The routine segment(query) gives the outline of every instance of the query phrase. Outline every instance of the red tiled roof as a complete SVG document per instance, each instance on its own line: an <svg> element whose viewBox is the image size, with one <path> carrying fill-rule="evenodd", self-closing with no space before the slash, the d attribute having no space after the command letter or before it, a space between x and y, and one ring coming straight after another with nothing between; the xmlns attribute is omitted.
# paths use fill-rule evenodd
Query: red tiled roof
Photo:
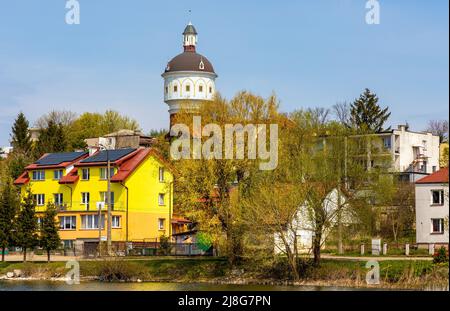
<svg viewBox="0 0 450 311"><path fill-rule="evenodd" d="M76 168L73 168L68 174L62 177L59 181L60 184L68 184L75 183L79 178L79 176Z"/></svg>
<svg viewBox="0 0 450 311"><path fill-rule="evenodd" d="M28 171L24 171L15 181L14 179L14 184L17 185L22 185L28 183L30 179L28 173Z"/></svg>
<svg viewBox="0 0 450 311"><path fill-rule="evenodd" d="M447 167L439 170L432 174L420 179L415 183L417 184L438 183L448 183L449 181L449 168Z"/></svg>
<svg viewBox="0 0 450 311"><path fill-rule="evenodd" d="M127 157L127 159L121 161L121 164L118 171L115 175L111 177L111 182L121 182L125 180L139 165L147 156L150 152L149 148L141 148L134 152L132 157Z"/></svg>

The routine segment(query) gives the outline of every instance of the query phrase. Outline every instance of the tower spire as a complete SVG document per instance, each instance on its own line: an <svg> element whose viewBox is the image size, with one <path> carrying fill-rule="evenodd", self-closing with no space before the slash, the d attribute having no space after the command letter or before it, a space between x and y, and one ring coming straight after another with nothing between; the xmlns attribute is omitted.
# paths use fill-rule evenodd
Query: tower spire
<svg viewBox="0 0 450 311"><path fill-rule="evenodd" d="M197 32L195 28L190 21L187 26L185 28L183 34L183 43L184 51L187 52L195 52L196 45L197 41Z"/></svg>

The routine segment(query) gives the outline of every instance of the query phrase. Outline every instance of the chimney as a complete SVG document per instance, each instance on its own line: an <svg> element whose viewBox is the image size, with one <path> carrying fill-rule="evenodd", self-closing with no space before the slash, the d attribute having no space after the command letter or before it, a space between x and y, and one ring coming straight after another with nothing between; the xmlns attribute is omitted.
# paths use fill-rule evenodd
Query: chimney
<svg viewBox="0 0 450 311"><path fill-rule="evenodd" d="M398 130L402 131L406 131L407 129L407 125L406 125L400 124L402 125L398 125Z"/></svg>

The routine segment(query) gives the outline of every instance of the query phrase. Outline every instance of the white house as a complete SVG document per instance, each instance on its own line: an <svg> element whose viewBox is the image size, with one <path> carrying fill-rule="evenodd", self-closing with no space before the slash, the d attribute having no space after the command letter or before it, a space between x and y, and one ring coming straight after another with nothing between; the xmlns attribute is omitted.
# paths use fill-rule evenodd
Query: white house
<svg viewBox="0 0 450 311"><path fill-rule="evenodd" d="M382 139L383 146L385 151L390 154L392 163L390 170L400 174L403 178L403 180L413 182L431 173L433 173L439 169L440 146L439 137L428 132L418 132L410 131L406 125L398 125L398 128L375 134Z"/></svg>
<svg viewBox="0 0 450 311"><path fill-rule="evenodd" d="M448 167L440 170L415 182L416 218L416 242L419 246L426 247L434 244L436 248L443 245L448 247L449 241L449 231L448 227L449 211L449 172Z"/></svg>
<svg viewBox="0 0 450 311"><path fill-rule="evenodd" d="M313 245L314 231L315 226L313 212L305 203L304 205L300 206L293 218L292 223L286 225L286 229L283 234L290 245L291 250L293 250L295 237L297 238L297 249L303 253L307 253L311 251ZM340 196L339 195L337 189L335 189L329 193L324 201L324 207L327 217L327 221L332 224L322 234L322 243L324 243L332 228L337 224L338 218L337 216L338 206L341 206L341 224L348 224L352 223L352 217L346 210L346 199L341 192ZM286 254L286 248L281 237L280 233L274 233L274 254Z"/></svg>

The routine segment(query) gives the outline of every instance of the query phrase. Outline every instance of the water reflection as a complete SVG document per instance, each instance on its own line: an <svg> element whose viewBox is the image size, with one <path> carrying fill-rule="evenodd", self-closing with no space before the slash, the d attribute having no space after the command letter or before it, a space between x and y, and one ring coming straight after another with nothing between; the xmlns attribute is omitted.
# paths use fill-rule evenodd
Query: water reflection
<svg viewBox="0 0 450 311"><path fill-rule="evenodd" d="M79 284L69 285L64 282L58 281L0 281L0 291L325 291L345 291L366 290L368 289L362 289L343 287L300 286L257 285L228 285L216 284L194 283L166 283L154 282L132 283L114 283L92 282L83 282Z"/></svg>

